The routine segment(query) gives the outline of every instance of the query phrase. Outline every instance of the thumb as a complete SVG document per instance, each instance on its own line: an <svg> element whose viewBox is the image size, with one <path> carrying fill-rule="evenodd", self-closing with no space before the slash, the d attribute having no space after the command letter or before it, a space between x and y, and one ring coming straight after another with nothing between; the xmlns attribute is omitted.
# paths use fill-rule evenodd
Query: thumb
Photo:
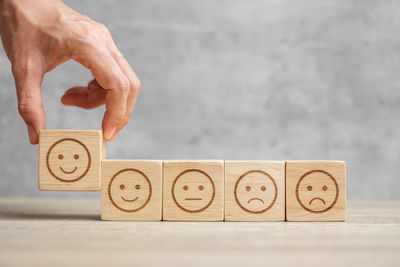
<svg viewBox="0 0 400 267"><path fill-rule="evenodd" d="M44 74L39 67L34 64L25 63L19 64L14 64L12 68L13 76L14 76L17 93L18 103L18 109L19 113L24 120L27 126L29 138L31 144L38 144L38 132L45 127L45 116L44 109L42 104L41 85Z"/></svg>

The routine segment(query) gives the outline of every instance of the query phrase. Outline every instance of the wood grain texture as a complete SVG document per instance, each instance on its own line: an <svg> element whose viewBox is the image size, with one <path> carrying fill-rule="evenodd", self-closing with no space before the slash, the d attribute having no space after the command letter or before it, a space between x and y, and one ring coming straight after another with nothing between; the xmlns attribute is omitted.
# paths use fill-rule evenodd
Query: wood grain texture
<svg viewBox="0 0 400 267"><path fill-rule="evenodd" d="M154 221L161 220L162 196L162 161L148 160L102 160L102 179L101 202L101 216L102 220L125 220Z"/></svg>
<svg viewBox="0 0 400 267"><path fill-rule="evenodd" d="M225 161L225 221L285 221L285 161Z"/></svg>
<svg viewBox="0 0 400 267"><path fill-rule="evenodd" d="M101 166L100 162L105 156L105 143L102 136L102 131L92 130L41 130L39 134L39 155L38 166L39 190L70 191L96 191L100 190L101 184Z"/></svg>
<svg viewBox="0 0 400 267"><path fill-rule="evenodd" d="M346 167L345 162L341 161L286 161L286 217L287 221L344 221L346 213Z"/></svg>
<svg viewBox="0 0 400 267"><path fill-rule="evenodd" d="M163 177L164 181L163 194L163 220L182 221L223 221L223 215L224 161L163 161Z"/></svg>

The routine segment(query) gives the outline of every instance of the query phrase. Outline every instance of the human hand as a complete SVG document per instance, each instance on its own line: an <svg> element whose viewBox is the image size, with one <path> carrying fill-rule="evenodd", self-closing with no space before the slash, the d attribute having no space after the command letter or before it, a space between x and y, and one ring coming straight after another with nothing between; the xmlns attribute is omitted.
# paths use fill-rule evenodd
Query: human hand
<svg viewBox="0 0 400 267"><path fill-rule="evenodd" d="M62 104L89 109L105 104L106 108L102 125L104 138L109 141L114 140L117 134L128 122L135 104L140 87L140 81L126 60L115 45L109 32L105 26L75 11L64 4L59 0L0 0L0 31L4 48L12 66L12 72L15 80L18 102L18 110L27 125L30 142L34 144L38 144L38 132L45 127L45 115L42 103L41 86L44 74L52 70L57 66L71 59L75 60L90 70L95 79L86 86L69 88L61 98Z"/></svg>

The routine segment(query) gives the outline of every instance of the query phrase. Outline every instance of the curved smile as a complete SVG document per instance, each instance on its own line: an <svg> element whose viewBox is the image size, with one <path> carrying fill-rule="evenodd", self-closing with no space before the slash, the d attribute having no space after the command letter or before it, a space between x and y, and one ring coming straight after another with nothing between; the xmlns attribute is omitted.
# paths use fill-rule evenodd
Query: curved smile
<svg viewBox="0 0 400 267"><path fill-rule="evenodd" d="M326 204L326 203L322 198L316 197L312 199L311 199L309 203L310 206L314 200L318 200L322 201L325 206Z"/></svg>
<svg viewBox="0 0 400 267"><path fill-rule="evenodd" d="M262 202L263 204L264 202L262 199L258 198L252 198L248 200L248 204L249 203L254 200L258 200Z"/></svg>
<svg viewBox="0 0 400 267"><path fill-rule="evenodd" d="M131 200L127 199L126 200L123 196L121 197L124 201L129 202L133 202L137 200L138 198L138 196L135 198Z"/></svg>
<svg viewBox="0 0 400 267"><path fill-rule="evenodd" d="M77 170L77 166L75 166L75 168L71 171L65 171L61 166L58 168L62 169L60 170L66 174L71 174Z"/></svg>

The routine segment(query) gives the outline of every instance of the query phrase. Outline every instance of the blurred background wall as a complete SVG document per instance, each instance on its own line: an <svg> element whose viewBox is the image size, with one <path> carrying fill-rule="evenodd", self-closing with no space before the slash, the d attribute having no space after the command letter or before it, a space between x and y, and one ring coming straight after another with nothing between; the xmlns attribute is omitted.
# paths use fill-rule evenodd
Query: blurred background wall
<svg viewBox="0 0 400 267"><path fill-rule="evenodd" d="M114 142L108 145L108 158L173 159L185 158L252 159L284 160L289 159L338 159L347 161L348 199L398 199L400 187L400 5L400 1L314 0L251 0L204 0L200 1L168 0L110 1L106 0L64 1L73 8L105 24L110 30L117 45L136 71L143 84L131 122ZM0 195L94 197L99 193L71 192L38 192L37 187L37 147L29 145L24 122L18 117L15 90L8 60L3 50L0 55ZM44 77L43 92L48 128L75 129L100 129L104 108L87 111L61 105L60 98L65 90L74 85L86 84L91 78L90 72L71 60Z"/></svg>

